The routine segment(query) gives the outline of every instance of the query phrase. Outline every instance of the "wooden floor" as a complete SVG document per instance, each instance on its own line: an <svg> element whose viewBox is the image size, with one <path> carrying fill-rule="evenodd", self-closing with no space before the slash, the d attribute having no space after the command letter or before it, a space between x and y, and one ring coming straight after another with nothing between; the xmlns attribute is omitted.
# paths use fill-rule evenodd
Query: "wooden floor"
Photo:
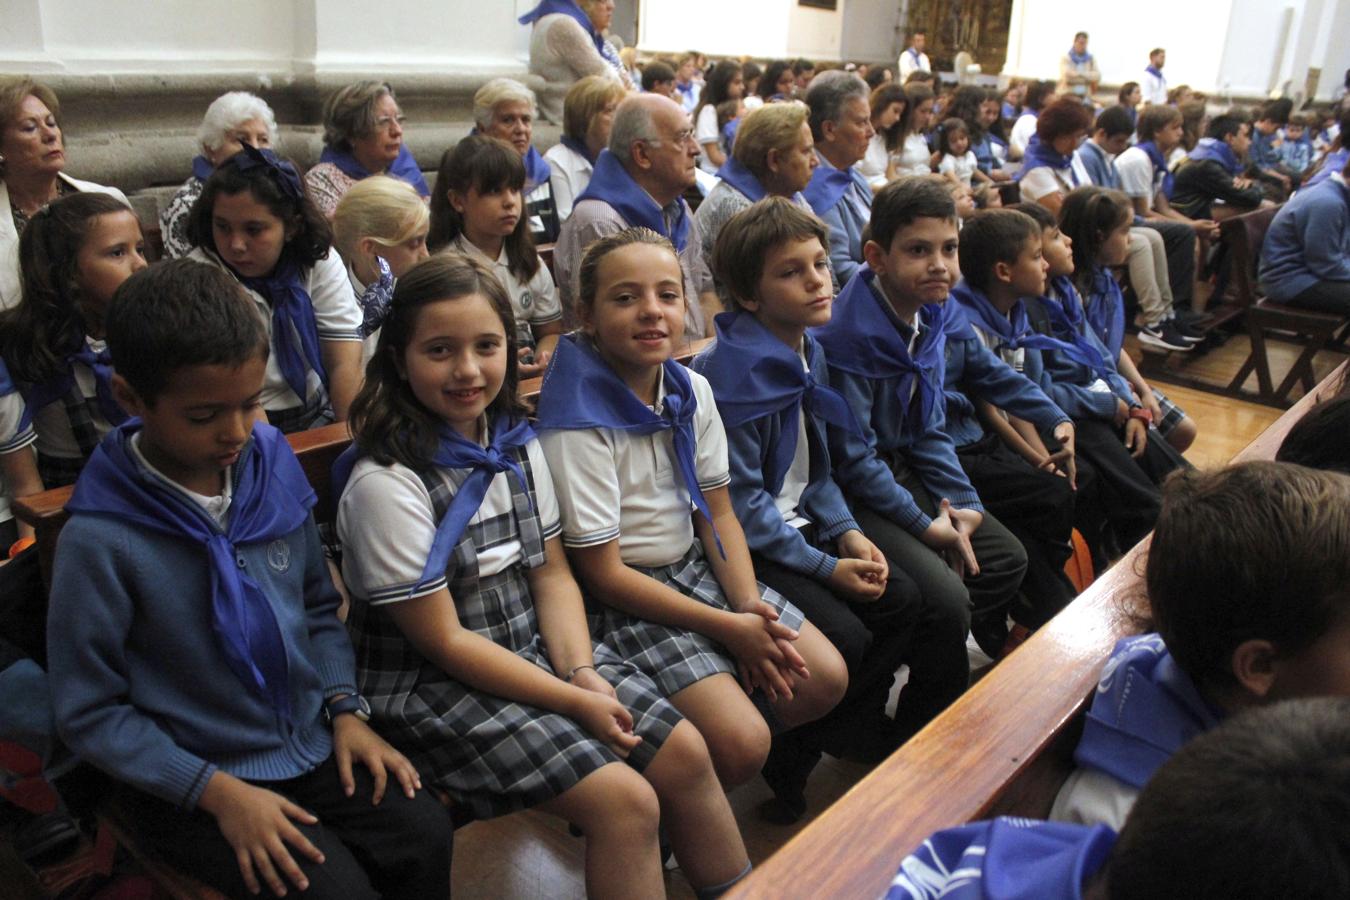
<svg viewBox="0 0 1350 900"><path fill-rule="evenodd" d="M456 833L453 872L454 895L461 900L481 898L583 898L582 841L569 835L564 824L541 813L526 812L495 820L471 824ZM1196 420L1200 435L1186 457L1202 469L1221 466L1280 416L1279 409L1171 384L1155 377L1157 386ZM802 826L773 826L761 820L756 810L771 794L759 779L732 792L730 798L753 862L764 860ZM866 771L863 766L826 757L813 775L807 791L809 816L818 814L850 788ZM1184 357L1185 374L1218 384L1226 384L1245 358L1248 348L1247 337L1239 335L1201 356L1193 354ZM1295 347L1273 341L1270 347L1272 369L1278 382L1298 354ZM667 886L670 897L693 898L693 892L678 870L667 873ZM1347 357L1324 351L1314 362L1318 381ZM1129 337L1126 345L1138 359L1138 345ZM1181 354L1167 364L1182 365ZM1255 390L1254 376L1246 387ZM1302 395L1297 388L1291 399Z"/></svg>

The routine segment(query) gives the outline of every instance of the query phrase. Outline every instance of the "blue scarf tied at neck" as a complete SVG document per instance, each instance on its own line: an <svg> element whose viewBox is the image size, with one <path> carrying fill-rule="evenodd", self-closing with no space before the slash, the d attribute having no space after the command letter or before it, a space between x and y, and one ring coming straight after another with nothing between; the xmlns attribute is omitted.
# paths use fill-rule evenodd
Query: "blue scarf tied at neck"
<svg viewBox="0 0 1350 900"><path fill-rule="evenodd" d="M615 155L605 148L599 155L595 163L592 177L587 187L576 199L577 204L587 200L597 200L608 204L618 212L630 226L646 227L668 238L680 253L687 247L690 227L690 211L683 198L677 198L678 211L671 227L667 227L664 211L646 191L636 183Z"/></svg>
<svg viewBox="0 0 1350 900"><path fill-rule="evenodd" d="M1113 360L1118 359L1122 347L1125 327L1123 292L1109 269L1096 265L1093 272L1089 294L1084 300L1086 319L1111 354Z"/></svg>
<svg viewBox="0 0 1350 900"><path fill-rule="evenodd" d="M192 170L193 176L202 181L206 181L215 170L215 166L204 155L196 155L192 161Z"/></svg>
<svg viewBox="0 0 1350 900"><path fill-rule="evenodd" d="M823 216L829 213L841 200L854 182L849 171L821 164L815 168L808 184L802 193L817 216Z"/></svg>
<svg viewBox="0 0 1350 900"><path fill-rule="evenodd" d="M757 202L767 196L767 192L758 178L738 160L734 156L728 155L726 160L716 173L717 177L726 182L753 202Z"/></svg>
<svg viewBox="0 0 1350 900"><path fill-rule="evenodd" d="M256 582L239 566L236 548L280 539L300 528L308 518L317 498L281 431L258 422L234 469L234 484L227 522L223 532L198 505L155 483L135 459L129 443L142 424L133 418L109 434L91 456L66 507L70 512L106 515L119 523L190 541L203 546L210 569L212 627L230 669L245 687L269 703L282 720L291 722L286 645L270 601Z"/></svg>
<svg viewBox="0 0 1350 900"><path fill-rule="evenodd" d="M1229 144L1225 141L1209 137L1205 137L1200 139L1196 147L1188 154L1191 161L1211 160L1220 164L1230 175L1235 176L1239 175L1243 168Z"/></svg>
<svg viewBox="0 0 1350 900"><path fill-rule="evenodd" d="M303 405L307 400L307 373L311 369L318 374L326 388L328 379L322 360L317 330L317 322L310 295L302 283L300 266L283 260L269 277L240 277L241 284L267 299L271 309L272 341L278 365L287 384Z"/></svg>
<svg viewBox="0 0 1350 900"><path fill-rule="evenodd" d="M399 154L386 170L384 174L397 178L413 186L421 197L430 197L430 190L414 157L405 144L400 147ZM345 174L354 179L362 180L373 175L363 164L359 162L349 149L337 149L327 147L321 152L320 162L330 162Z"/></svg>
<svg viewBox="0 0 1350 900"><path fill-rule="evenodd" d="M796 451L798 438L797 417L804 411L859 436L862 431L847 400L836 389L819 383L806 371L801 358L780 340L769 333L755 317L743 311L716 315L716 341L700 362L700 372L710 381L718 398L718 409L727 428L775 415L780 421L780 437L763 468L765 489L774 497L779 493ZM803 345L809 359L811 336L805 336Z"/></svg>
<svg viewBox="0 0 1350 900"><path fill-rule="evenodd" d="M62 400L77 384L73 367L77 362L89 368L95 378L96 392L95 398L102 416L111 426L116 427L127 421L128 416L115 399L112 391L111 380L114 370L110 354L106 348L96 353L83 338L78 349L65 356L66 368L64 373L56 376L43 384L19 387L25 402L25 409L20 421L20 430L29 426L35 414L49 404ZM0 389L0 396L13 391Z"/></svg>
<svg viewBox="0 0 1350 900"><path fill-rule="evenodd" d="M696 463L696 437L693 425L698 404L688 372L680 363L668 359L661 365L665 393L659 414L644 404L599 355L589 341L581 342L575 334L568 334L558 341L540 392L537 427L541 430L613 429L641 436L663 431L671 431L675 467L694 506L712 526L719 553L725 555L710 509L698 483Z"/></svg>
<svg viewBox="0 0 1350 900"><path fill-rule="evenodd" d="M1016 175L1015 180L1019 181L1032 169L1044 166L1060 173L1065 173L1074 187L1079 186L1079 178L1073 167L1073 156L1058 153L1050 144L1040 140L1038 135L1033 135L1026 146L1022 167Z"/></svg>
<svg viewBox="0 0 1350 900"><path fill-rule="evenodd" d="M1022 348L1060 352L1077 362L1090 368L1102 375L1108 372L1099 353L1087 343L1061 339L1057 336L1043 335L1031 328L1024 302L1020 298L1006 316L999 312L983 293L963 280L952 289L950 301L956 302L969 323L996 338L1002 346L1015 351ZM1059 309L1060 320L1068 325L1061 305L1051 299L1046 305ZM1055 313L1052 309L1048 315L1055 322ZM997 353L1001 346L991 348Z"/></svg>
<svg viewBox="0 0 1350 900"><path fill-rule="evenodd" d="M552 14L562 14L574 19L590 36L597 52L606 58L604 37L595 27L588 16L574 0L543 0L536 7L518 18L518 23L524 25L532 24L544 16Z"/></svg>
<svg viewBox="0 0 1350 900"><path fill-rule="evenodd" d="M1152 164L1155 176L1157 172L1161 171L1163 175L1162 186L1163 195L1169 198L1173 195L1174 177L1167 165L1165 158L1154 141L1144 141L1135 145L1147 154Z"/></svg>

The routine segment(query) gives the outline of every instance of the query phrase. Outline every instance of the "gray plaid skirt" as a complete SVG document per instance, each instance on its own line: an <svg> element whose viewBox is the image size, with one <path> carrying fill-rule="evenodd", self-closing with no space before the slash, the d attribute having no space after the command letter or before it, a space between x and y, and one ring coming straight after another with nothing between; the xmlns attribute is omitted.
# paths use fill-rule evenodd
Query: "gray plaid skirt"
<svg viewBox="0 0 1350 900"><path fill-rule="evenodd" d="M603 607L591 622L603 642L650 677L667 697L703 679L719 673L737 674L736 662L720 644L701 634L640 619L610 607ZM701 542L696 539L681 559L669 565L652 568L633 566L639 571L699 602L717 609L729 610L730 606L705 556ZM781 623L796 631L806 619L800 611L777 592L761 583L759 587L761 597L778 611ZM757 691L756 702L763 709Z"/></svg>
<svg viewBox="0 0 1350 900"><path fill-rule="evenodd" d="M601 767L621 759L570 717L464 686L418 655L381 608L355 603L348 623L358 643L363 693L372 705L374 726L412 761L424 779L451 794L481 819L525 809L558 796ZM523 567L516 565L499 574L477 578L477 591L455 595L461 623L552 674L552 670L537 623ZM594 647L595 669L615 690L619 701L633 715L633 732L643 739L625 761L639 771L645 769L682 717L640 670L603 645Z"/></svg>
<svg viewBox="0 0 1350 900"><path fill-rule="evenodd" d="M309 430L331 424L335 421L335 416L325 390L319 389L304 405L277 410L265 410L268 422L283 433L288 434Z"/></svg>

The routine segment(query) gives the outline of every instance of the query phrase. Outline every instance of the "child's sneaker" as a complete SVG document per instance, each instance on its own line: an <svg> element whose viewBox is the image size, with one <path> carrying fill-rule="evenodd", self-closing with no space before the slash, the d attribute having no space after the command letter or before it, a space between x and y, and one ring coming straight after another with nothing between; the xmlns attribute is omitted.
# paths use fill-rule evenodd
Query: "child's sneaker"
<svg viewBox="0 0 1350 900"><path fill-rule="evenodd" d="M1138 334L1138 339L1141 344L1169 351L1180 352L1190 352L1194 345L1179 333L1175 324L1172 320L1166 320L1153 325L1143 325Z"/></svg>

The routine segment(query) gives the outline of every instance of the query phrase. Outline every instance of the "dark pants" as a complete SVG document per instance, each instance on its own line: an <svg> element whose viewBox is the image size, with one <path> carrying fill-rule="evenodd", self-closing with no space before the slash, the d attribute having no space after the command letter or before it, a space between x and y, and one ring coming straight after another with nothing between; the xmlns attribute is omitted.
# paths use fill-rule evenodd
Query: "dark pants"
<svg viewBox="0 0 1350 900"><path fill-rule="evenodd" d="M380 805L372 806L373 780L365 766L353 765L356 793L349 799L342 792L333 756L314 771L284 782L253 782L286 797L319 818L318 825L293 824L324 854L325 862L318 865L288 845L291 855L309 880L309 888L301 893L287 881L288 896L311 898L405 898L417 900L449 897L453 827L447 811L424 789L411 801L392 777ZM225 840L213 816L200 809L188 812L150 795L123 786L118 800L137 827L138 837L172 865L232 897L249 897L232 848ZM262 878L263 896L272 895Z"/></svg>
<svg viewBox="0 0 1350 900"><path fill-rule="evenodd" d="M1194 289L1197 235L1190 225L1178 221L1146 220L1143 225L1159 232L1162 236L1168 265L1168 278L1175 306L1190 307Z"/></svg>
<svg viewBox="0 0 1350 900"><path fill-rule="evenodd" d="M1097 475L1097 488L1105 514L1121 551L1127 551L1153 529L1160 509L1161 498L1159 486L1169 472L1190 465L1156 430L1150 430L1145 453L1136 460L1124 445L1122 430L1105 421L1083 419L1075 421L1078 454L1088 459Z"/></svg>
<svg viewBox="0 0 1350 900"><path fill-rule="evenodd" d="M1019 602L1012 609L1012 619L1031 629L1040 627L1071 601L1077 593L1063 569L1072 554L1072 533L1075 515L1075 495L1067 478L1036 468L1008 447L995 434L988 434L980 441L958 448L958 458L986 509L994 513L1020 541L1026 552L1028 564Z"/></svg>
<svg viewBox="0 0 1350 900"><path fill-rule="evenodd" d="M1287 305L1321 312L1343 315L1350 315L1350 282L1320 281L1288 301Z"/></svg>
<svg viewBox="0 0 1350 900"><path fill-rule="evenodd" d="M917 583L925 599L942 607L967 605L971 612L971 630L982 649L992 657L1000 651L1007 633L1006 618L1027 569L1026 552L1016 537L986 509L981 526L970 539L981 573L961 581L940 556L915 536L866 506L864 498L859 498L862 505L855 512L855 517L866 534ZM902 458L897 454L890 462L897 481L910 492L919 508L931 517L938 513L938 505L916 472L910 471Z"/></svg>

